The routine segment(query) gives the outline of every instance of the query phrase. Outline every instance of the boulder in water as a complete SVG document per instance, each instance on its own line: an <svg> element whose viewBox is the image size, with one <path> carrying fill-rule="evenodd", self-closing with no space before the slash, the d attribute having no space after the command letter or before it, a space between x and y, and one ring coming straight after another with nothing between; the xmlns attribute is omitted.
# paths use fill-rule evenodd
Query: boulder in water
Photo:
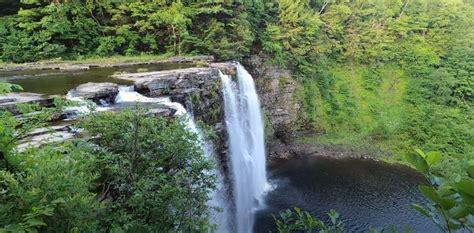
<svg viewBox="0 0 474 233"><path fill-rule="evenodd" d="M95 102L100 104L100 100L105 100L110 103L113 102L119 91L118 85L114 83L106 82L101 83L87 82L89 83L82 84L78 86L72 90L72 95L76 97L81 97L93 100Z"/></svg>
<svg viewBox="0 0 474 233"><path fill-rule="evenodd" d="M186 91L186 89L196 88L201 86L211 80L219 80L218 68L188 68L186 69L182 69L163 71L136 73L130 73L115 75L115 77L122 80L133 81L139 92L147 92L152 96L158 96L172 92L173 93L181 93Z"/></svg>

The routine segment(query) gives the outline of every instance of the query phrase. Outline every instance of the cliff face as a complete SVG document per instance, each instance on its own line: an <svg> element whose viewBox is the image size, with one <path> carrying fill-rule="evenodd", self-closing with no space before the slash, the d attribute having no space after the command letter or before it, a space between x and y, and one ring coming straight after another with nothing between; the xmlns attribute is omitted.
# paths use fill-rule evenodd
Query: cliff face
<svg viewBox="0 0 474 233"><path fill-rule="evenodd" d="M171 100L182 104L187 108L193 111L195 117L204 122L208 125L213 126L222 122L223 116L222 98L220 93L221 85L220 77L218 68L207 67L205 68L192 68L152 72L119 74L115 76L117 79L133 81L135 86L136 91L150 97L160 97L169 96Z"/></svg>
<svg viewBox="0 0 474 233"><path fill-rule="evenodd" d="M180 103L189 110L191 110L196 121L201 122L213 129L217 136L214 140L214 144L223 174L228 174L227 159L228 135L225 127L224 116L224 105L221 79L219 71L231 74L235 68L231 63L210 63L209 67L181 69L164 71L120 74L115 76L118 79L133 81L136 91L149 97L169 97L172 101Z"/></svg>
<svg viewBox="0 0 474 233"><path fill-rule="evenodd" d="M226 132L224 118L224 105L222 93L222 85L219 74L219 70L224 73L235 76L235 66L231 63L211 63L207 68L190 68L186 69L155 72L119 75L118 78L134 81L137 91L151 97L168 95L174 101L181 103L188 108L192 107L195 118L214 128L217 133L218 139L214 142L221 161L225 166L228 156L226 155L228 144L228 136ZM297 81L293 79L290 71L274 65L268 65L265 55L255 55L242 62L254 79L265 117L268 157L275 157L290 156L291 141L297 129L300 110L300 106L296 100L295 93L299 85Z"/></svg>
<svg viewBox="0 0 474 233"><path fill-rule="evenodd" d="M295 92L298 86L298 82L291 77L292 76L291 72L276 65L269 65L267 62L269 58L264 55L261 54L255 55L244 61L246 67L254 78L263 109L267 120L267 136L271 137L268 139L275 139L278 141L271 140L269 145L271 148L272 144L281 142L286 143L291 140L297 124L298 114L300 110L300 106L296 100L295 96Z"/></svg>
<svg viewBox="0 0 474 233"><path fill-rule="evenodd" d="M180 69L151 72L116 74L115 78L133 82L136 90L141 94L151 97L169 97L172 101L180 103L192 111L196 120L200 121L213 128L218 136L215 142L216 150L224 164L226 164L227 138L224 119L224 105L220 72L234 76L236 76L235 65L231 63L208 63L208 67ZM254 79L265 116L265 120L267 131L267 143L269 154L276 154L284 144L289 142L293 135L300 108L294 96L298 83L291 78L291 72L274 65L267 65L265 56L255 55L243 62L246 69L250 72ZM103 100L112 104L118 92L118 85L110 83L86 83L75 88L74 93L85 98L94 100L98 104ZM7 100L0 101L0 108L8 108L5 102L10 101L8 106L14 106L19 100L6 95ZM50 101L49 97L42 97L34 102L46 100ZM167 114L160 114L170 116L169 109L161 109ZM153 109L159 112L160 109Z"/></svg>

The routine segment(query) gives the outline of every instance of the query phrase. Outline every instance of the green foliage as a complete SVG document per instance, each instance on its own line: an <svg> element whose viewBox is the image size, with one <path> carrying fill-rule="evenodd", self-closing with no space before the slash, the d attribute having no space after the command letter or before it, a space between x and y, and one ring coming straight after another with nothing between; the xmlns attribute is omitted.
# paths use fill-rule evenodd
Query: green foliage
<svg viewBox="0 0 474 233"><path fill-rule="evenodd" d="M98 33L95 21L87 16L88 11L76 4L55 5L51 4L40 8L26 9L19 10L17 17L6 17L0 19L0 40L3 41L0 51L1 59L5 61L22 62L61 57L71 57L72 53L75 56L87 53L97 46L97 41Z"/></svg>
<svg viewBox="0 0 474 233"><path fill-rule="evenodd" d="M44 108L40 109L39 105L21 104L17 105L18 113L25 115L20 118L15 117L12 113L5 110L0 110L0 169L11 170L21 162L15 154L15 148L18 140L28 135L32 130L47 126L47 122L55 115L61 113L62 101L58 99L55 99L54 103L58 106L54 108Z"/></svg>
<svg viewBox="0 0 474 233"><path fill-rule="evenodd" d="M97 222L96 213L99 207L94 194L89 191L90 184L96 177L91 169L94 157L83 150L69 144L58 146L50 146L40 149L30 148L23 152L19 152L15 149L18 140L24 137L34 129L46 126L46 122L51 119L52 115L57 114L61 108L44 108L39 112L31 113L38 110L38 106L32 105L18 105L18 109L24 116L20 118L13 116L10 112L0 111L0 206L0 231L11 232L37 232L40 228L49 231L55 231L60 228L68 231L88 221L87 226L81 226L87 231L93 230ZM58 106L62 105L61 101L55 100Z"/></svg>
<svg viewBox="0 0 474 233"><path fill-rule="evenodd" d="M52 144L42 148L28 148L22 152L15 150L17 141L33 129L44 127L52 114L57 113L56 109L45 109L39 114L25 114L36 109L36 106L18 106L24 114L22 119L4 111L0 112L0 147L1 151L0 184L0 232L87 232L118 231L122 232L191 231L206 231L212 227L209 222L210 210L207 205L208 194L215 186L215 178L206 171L213 167L204 157L196 135L187 130L180 119L166 119L149 116L145 109L135 108L118 113L98 113L84 120L81 125L93 139L90 141L81 139L56 145ZM59 101L55 101L59 107L65 105Z"/></svg>
<svg viewBox="0 0 474 233"><path fill-rule="evenodd" d="M26 1L22 4L29 4L28 8L19 10L16 16L0 17L0 59L4 61L25 62L56 58L74 59L97 55L102 56L109 56L117 54L127 55L148 54L171 54L175 55L192 54L212 54L222 59L231 59L240 58L249 53L254 41L254 33L251 29L252 16L247 13L248 7L238 2L221 2L217 3L177 1L128 1L90 0L88 1Z"/></svg>
<svg viewBox="0 0 474 233"><path fill-rule="evenodd" d="M296 95L303 110L300 121L307 127L338 143L369 145L388 154L405 155L416 147L440 151L450 156L443 159L445 175L449 176L463 164L474 158L474 150L472 125L474 121L472 111L473 54L472 44L474 32L472 28L474 8L471 2L441 0L433 1L395 1L277 1L277 8L266 8L268 12L276 16L268 20L266 31L259 37L263 51L270 54L274 62L291 69L302 84Z"/></svg>
<svg viewBox="0 0 474 233"><path fill-rule="evenodd" d="M100 173L98 190L103 201L107 204L105 228L126 231L145 231L149 232L164 231L201 231L207 229L210 225L208 221L210 212L207 203L209 193L214 187L214 177L205 171L212 168L212 164L205 159L196 135L188 131L180 119L172 120L161 118L147 117L145 109L133 108L119 113L107 112L94 115L86 120L81 124L93 138L93 143L99 147L95 153L97 157L96 167Z"/></svg>
<svg viewBox="0 0 474 233"><path fill-rule="evenodd" d="M21 91L23 90L21 86L13 84L8 83L6 82L0 81L0 94L4 94L16 91Z"/></svg>
<svg viewBox="0 0 474 233"><path fill-rule="evenodd" d="M15 172L1 171L0 176L3 191L1 197L0 214L1 218L0 223L6 232L33 231L41 229L50 232L55 232L59 230L70 231L78 226L85 231L94 231L98 225L97 215L100 210L100 204L96 199L96 194L89 191L90 184L96 179L96 174L93 170L94 157L82 148L66 145L57 147L48 147L41 149L30 149L23 153L17 153L15 160L20 162L15 167Z"/></svg>
<svg viewBox="0 0 474 233"><path fill-rule="evenodd" d="M274 217L278 232L282 233L299 232L313 232L336 233L340 233L345 232L344 224L339 218L339 214L334 210L330 210L328 215L331 221L329 225L326 224L322 221L317 218L312 216L309 212L303 211L298 208L294 208L294 211L290 210L289 209L280 213L279 218Z"/></svg>
<svg viewBox="0 0 474 233"><path fill-rule="evenodd" d="M441 160L442 156L440 152L429 152L425 154L423 151L417 149L415 154L406 155L406 160L418 170L424 174L431 185L420 185L420 192L432 202L426 207L416 204L412 204L413 208L425 216L429 218L444 232L453 232L462 228L474 230L474 174L472 173L474 169L474 164L472 160L465 169L458 171L457 178L453 181L448 180L443 177L438 175L431 168Z"/></svg>

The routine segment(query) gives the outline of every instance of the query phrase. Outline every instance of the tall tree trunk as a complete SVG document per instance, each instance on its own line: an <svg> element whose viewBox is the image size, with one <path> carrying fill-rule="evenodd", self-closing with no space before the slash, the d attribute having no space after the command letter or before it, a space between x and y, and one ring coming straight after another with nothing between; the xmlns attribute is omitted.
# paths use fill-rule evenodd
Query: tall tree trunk
<svg viewBox="0 0 474 233"><path fill-rule="evenodd" d="M174 52L176 55L177 50L176 35L175 26L173 25L171 26L172 30L173 38L173 44Z"/></svg>

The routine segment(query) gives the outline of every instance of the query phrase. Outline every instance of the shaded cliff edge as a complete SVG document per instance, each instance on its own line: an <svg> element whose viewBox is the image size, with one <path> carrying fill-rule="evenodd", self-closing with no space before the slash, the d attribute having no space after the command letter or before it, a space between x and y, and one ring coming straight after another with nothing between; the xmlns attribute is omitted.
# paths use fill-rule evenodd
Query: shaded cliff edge
<svg viewBox="0 0 474 233"><path fill-rule="evenodd" d="M313 136L318 132L314 132L311 127L306 127L303 110L296 95L301 85L293 76L291 71L269 62L269 57L262 53L248 57L243 61L244 65L252 75L255 81L265 117L265 130L267 149L267 157L270 162L275 159L286 159L298 156L323 156L335 158L362 157L376 157L377 151L364 151L348 146L311 143L305 142L304 137Z"/></svg>
<svg viewBox="0 0 474 233"><path fill-rule="evenodd" d="M274 64L269 64L269 57L261 53L251 56L243 61L245 66L254 78L257 89L263 110L265 121L265 131L267 147L267 153L269 158L278 157L288 157L290 146L293 142L297 132L300 128L298 123L301 110L300 105L295 97L295 93L299 87L299 83L293 78L291 71Z"/></svg>

